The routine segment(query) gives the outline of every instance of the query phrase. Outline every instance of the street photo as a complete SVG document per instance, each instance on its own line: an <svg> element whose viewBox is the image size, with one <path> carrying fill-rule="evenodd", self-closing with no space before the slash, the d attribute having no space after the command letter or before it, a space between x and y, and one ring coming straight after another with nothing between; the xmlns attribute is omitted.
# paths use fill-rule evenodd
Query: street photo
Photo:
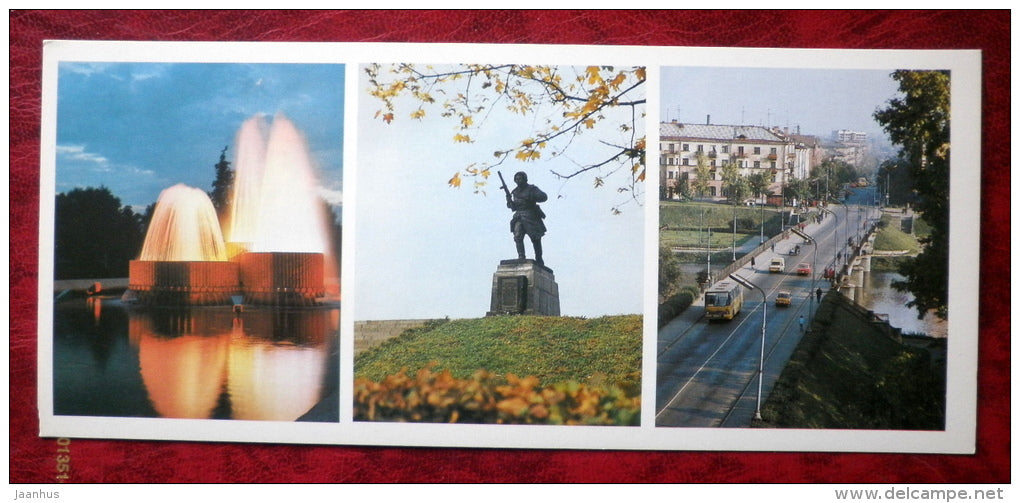
<svg viewBox="0 0 1020 503"><path fill-rule="evenodd" d="M659 292L655 424L661 427L944 431L946 423L947 347L973 337L973 333L949 331L950 308L949 214L951 170L978 177L974 164L951 164L950 117L950 70L690 67L662 68L659 133Z"/></svg>

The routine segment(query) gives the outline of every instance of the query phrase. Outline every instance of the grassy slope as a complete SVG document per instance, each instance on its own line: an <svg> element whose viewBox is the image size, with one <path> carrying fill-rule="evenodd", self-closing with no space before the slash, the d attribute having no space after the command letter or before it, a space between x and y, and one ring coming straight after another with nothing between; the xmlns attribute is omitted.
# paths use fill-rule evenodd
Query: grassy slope
<svg viewBox="0 0 1020 503"><path fill-rule="evenodd" d="M912 253L916 253L920 251L920 246L915 237L902 231L888 216L883 216L882 221L884 224L876 236L874 246L876 251L897 251L906 250Z"/></svg>
<svg viewBox="0 0 1020 503"><path fill-rule="evenodd" d="M437 322L419 329L413 329L357 357L355 364L355 376L378 381L384 376L397 373L403 368L413 372L435 362L435 370L449 369L456 378L467 378L480 368L498 374L514 373L519 376L536 376L544 386L570 380L595 384L616 384L640 392L642 316L627 315L589 319L562 317L502 316Z"/></svg>
<svg viewBox="0 0 1020 503"><path fill-rule="evenodd" d="M907 251L909 255L897 256L874 256L871 263L873 271L897 271L900 263L911 258L920 251L921 246L916 237L902 231L898 226L898 222L891 219L888 215L883 215L882 219L883 225L875 237L874 246L876 252L889 251Z"/></svg>
<svg viewBox="0 0 1020 503"><path fill-rule="evenodd" d="M944 427L944 390L941 382L931 370L928 352L893 341L865 321L857 310L847 307L850 303L839 294L831 293L823 300L811 332L804 337L763 407L764 427L937 430Z"/></svg>

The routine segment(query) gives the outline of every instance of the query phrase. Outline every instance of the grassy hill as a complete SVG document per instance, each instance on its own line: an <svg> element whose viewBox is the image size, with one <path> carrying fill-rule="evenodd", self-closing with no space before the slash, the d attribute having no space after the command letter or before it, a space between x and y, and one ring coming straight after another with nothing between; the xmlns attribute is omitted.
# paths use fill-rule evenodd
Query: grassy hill
<svg viewBox="0 0 1020 503"><path fill-rule="evenodd" d="M753 426L800 428L936 430L944 428L945 386L945 365L934 363L931 352L944 351L944 340L933 340L923 344L905 344L896 340L881 325L872 322L865 311L836 292L829 292L822 301L810 331L803 338L762 409L764 421Z"/></svg>
<svg viewBox="0 0 1020 503"><path fill-rule="evenodd" d="M414 372L434 362L436 371L447 369L457 378L466 379L480 368L499 375L535 376L543 386L568 381L593 384L616 384L635 394L640 392L642 317L637 314L590 319L566 317L502 316L475 319L439 320L420 328L410 330L358 356L355 361L355 377L376 381L405 369Z"/></svg>

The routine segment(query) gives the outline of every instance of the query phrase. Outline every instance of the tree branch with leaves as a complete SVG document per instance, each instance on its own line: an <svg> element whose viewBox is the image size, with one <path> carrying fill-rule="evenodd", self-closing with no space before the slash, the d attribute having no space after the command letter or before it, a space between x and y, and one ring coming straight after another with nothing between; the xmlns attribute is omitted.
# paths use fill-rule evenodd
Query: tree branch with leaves
<svg viewBox="0 0 1020 503"><path fill-rule="evenodd" d="M918 198L915 208L932 229L930 235L921 240L924 246L921 254L899 267L906 280L892 283L895 288L913 293L915 299L907 304L917 309L919 318L931 309L944 319L948 316L949 232L950 87L950 75L948 71L922 71L896 70L891 77L898 82L901 95L889 101L886 107L873 113L876 121L883 126L893 142L901 147L902 162L912 178Z"/></svg>
<svg viewBox="0 0 1020 503"><path fill-rule="evenodd" d="M450 187L460 187L469 179L475 192L483 193L493 170L509 162L528 163L550 158L563 159L569 168L563 170L564 162L549 171L558 178L568 181L588 174L595 188L604 187L611 178L619 193L628 193L636 200L646 175L645 142L642 125L645 112L645 69L641 67L618 68L610 66L577 67L473 64L435 66L408 64L381 65L372 63L364 68L368 78L368 94L382 103L374 117L389 124L402 117L420 121L433 112L451 121L454 132L450 138L453 143L475 143L476 134L499 109L516 116L530 118L535 126L526 137L506 140L494 149L492 159L472 162L455 171L447 182Z"/></svg>

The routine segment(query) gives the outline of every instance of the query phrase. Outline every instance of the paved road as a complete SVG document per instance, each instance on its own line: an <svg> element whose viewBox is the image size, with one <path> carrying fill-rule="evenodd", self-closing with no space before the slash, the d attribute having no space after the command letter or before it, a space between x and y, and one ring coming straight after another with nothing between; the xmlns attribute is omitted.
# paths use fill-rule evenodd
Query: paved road
<svg viewBox="0 0 1020 503"><path fill-rule="evenodd" d="M755 258L755 269L748 266L735 273L762 289L745 291L745 303L742 311L733 321L708 323L703 317L703 306L698 302L659 331L658 348L656 411L656 426L716 427L748 427L758 406L758 368L763 353L762 326L765 320L764 366L761 395L764 401L800 339L799 316L810 319L818 303L810 292L817 288L828 289L828 283L817 277L795 275L797 262L812 264L816 273L831 265L841 265L845 262L848 235L858 241L870 218L878 218L877 208L850 204L829 206L836 216L828 215L819 223L810 223L803 229L817 244L806 244L796 235L777 243L774 251L768 250ZM793 306L779 308L774 305L776 293L781 290L792 291L794 299ZM777 255L786 259L786 273L768 273L768 262ZM849 201L871 202L865 191ZM799 255L791 256L786 253L798 243L802 249ZM837 252L843 260L835 264ZM762 303L762 290L767 300Z"/></svg>

